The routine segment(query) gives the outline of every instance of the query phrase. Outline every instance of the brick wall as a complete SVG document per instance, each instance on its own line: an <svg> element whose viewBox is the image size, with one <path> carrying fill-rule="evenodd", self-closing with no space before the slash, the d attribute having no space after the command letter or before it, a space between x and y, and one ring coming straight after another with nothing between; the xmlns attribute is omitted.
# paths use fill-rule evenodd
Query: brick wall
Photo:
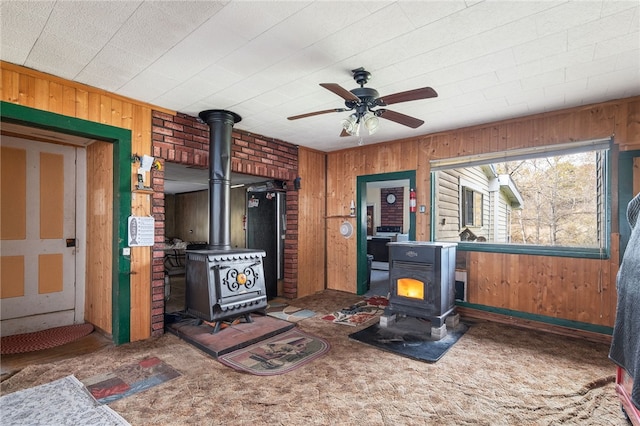
<svg viewBox="0 0 640 426"><path fill-rule="evenodd" d="M404 188L400 187L395 188L385 188L381 189L381 226L398 226L403 227L404 213ZM388 194L393 193L396 197L396 202L393 204L388 204L386 200Z"/></svg>
<svg viewBox="0 0 640 426"><path fill-rule="evenodd" d="M297 176L298 160L298 151L295 145L275 139L249 133L234 128L232 132L232 149L231 168L233 172L286 181L287 185L286 202L286 214L287 226L284 251L285 257L283 291L283 296L289 298L297 297L298 192L293 190L293 180ZM152 146L153 155L163 166L165 161L186 165L208 168L209 162L209 126L195 117L179 113L175 116L161 112L153 111ZM160 170L154 170L152 184L154 190L152 208L156 226L155 233L156 245L153 250L152 317L153 336L163 334L164 322L164 272L162 244L165 236L164 167Z"/></svg>

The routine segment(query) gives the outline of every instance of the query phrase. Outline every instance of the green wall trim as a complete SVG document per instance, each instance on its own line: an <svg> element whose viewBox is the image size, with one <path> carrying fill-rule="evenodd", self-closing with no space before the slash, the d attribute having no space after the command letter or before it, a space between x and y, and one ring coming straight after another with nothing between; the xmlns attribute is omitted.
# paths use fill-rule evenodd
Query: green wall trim
<svg viewBox="0 0 640 426"><path fill-rule="evenodd" d="M633 187L633 163L634 159L640 157L640 150L624 151L619 153L618 168L618 218L620 238L619 244L620 256L620 263L622 261L627 244L631 234L631 229L627 217L627 209L628 203L634 198Z"/></svg>
<svg viewBox="0 0 640 426"><path fill-rule="evenodd" d="M114 344L122 344L130 341L130 258L122 255L123 248L127 246L127 219L131 212L131 131L126 129L76 118L36 109L16 104L0 101L0 119L3 121L55 131L61 133L86 137L107 142L113 143L114 180L113 241L114 250L112 254L114 271L112 275L112 331Z"/></svg>
<svg viewBox="0 0 640 426"><path fill-rule="evenodd" d="M459 306L518 318L555 325L575 329L608 335L612 335L613 331L612 327L598 325L582 322L552 317L507 309L472 303L460 301L456 300L455 305Z"/></svg>
<svg viewBox="0 0 640 426"><path fill-rule="evenodd" d="M410 188L416 189L416 171L413 170L359 176L357 177L356 198L356 216L357 260L357 294L361 295L367 292L368 267L367 263L366 204L367 206L366 187L367 183L392 180L409 180L409 184ZM409 212L409 240L415 241L416 231L416 212Z"/></svg>

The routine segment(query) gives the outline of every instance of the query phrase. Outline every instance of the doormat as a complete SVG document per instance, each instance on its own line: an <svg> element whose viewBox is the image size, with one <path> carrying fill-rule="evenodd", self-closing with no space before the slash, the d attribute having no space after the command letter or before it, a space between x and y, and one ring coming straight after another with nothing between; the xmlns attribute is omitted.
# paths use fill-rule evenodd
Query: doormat
<svg viewBox="0 0 640 426"><path fill-rule="evenodd" d="M364 300L355 304L328 315L323 316L322 319L338 324L353 326L361 325L369 321L382 315L386 306L388 306L388 299L383 296L373 296L364 299Z"/></svg>
<svg viewBox="0 0 640 426"><path fill-rule="evenodd" d="M52 382L12 393L0 397L0 407L3 425L128 425L130 424L108 406L99 405L75 376L71 375Z"/></svg>
<svg viewBox="0 0 640 426"><path fill-rule="evenodd" d="M143 360L137 363L123 366L111 372L92 377L82 381L94 398L101 404L107 404L120 399L148 389L180 376L181 374L155 356Z"/></svg>
<svg viewBox="0 0 640 426"><path fill-rule="evenodd" d="M90 334L94 329L92 324L87 323L85 324L78 324L58 327L40 331L29 333L5 336L0 339L0 352L2 355L22 353L36 351L55 347L72 342Z"/></svg>
<svg viewBox="0 0 640 426"><path fill-rule="evenodd" d="M308 318L315 316L315 312L310 310L287 305L280 309L272 308L267 310L267 315L276 318L284 320L291 322L297 322L302 320Z"/></svg>
<svg viewBox="0 0 640 426"><path fill-rule="evenodd" d="M330 344L324 339L305 333L296 327L285 332L244 348L218 357L220 362L234 369L262 376L283 374L294 370L320 357L330 349Z"/></svg>
<svg viewBox="0 0 640 426"><path fill-rule="evenodd" d="M369 327L349 335L350 338L386 351L394 353L409 358L430 363L438 361L468 330L468 325L459 322L454 329L447 329L447 335L439 340L432 339L430 335L431 322L412 318L404 318L391 326L385 327L375 324Z"/></svg>

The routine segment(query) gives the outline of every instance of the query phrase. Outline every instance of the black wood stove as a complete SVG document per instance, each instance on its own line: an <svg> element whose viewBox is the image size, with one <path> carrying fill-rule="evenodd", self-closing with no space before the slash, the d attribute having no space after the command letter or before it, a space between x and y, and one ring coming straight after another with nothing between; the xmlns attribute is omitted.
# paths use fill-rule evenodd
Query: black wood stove
<svg viewBox="0 0 640 426"><path fill-rule="evenodd" d="M440 338L446 335L445 319L453 314L455 297L455 275L456 243L441 243L406 241L388 243L389 249L389 281L390 285L389 304L381 323L383 325L385 321L398 315L425 319L431 322L432 337Z"/></svg>
<svg viewBox="0 0 640 426"><path fill-rule="evenodd" d="M263 264L264 251L248 249L231 249L230 240L230 184L231 136L233 124L241 120L240 116L232 112L223 110L208 110L200 113L199 117L210 126L209 173L209 241L206 246L186 249L185 281L186 285L186 309L188 313L206 321L216 322L214 333L220 330L221 321L233 318L243 317L247 322L251 322L250 313L267 308L267 300Z"/></svg>

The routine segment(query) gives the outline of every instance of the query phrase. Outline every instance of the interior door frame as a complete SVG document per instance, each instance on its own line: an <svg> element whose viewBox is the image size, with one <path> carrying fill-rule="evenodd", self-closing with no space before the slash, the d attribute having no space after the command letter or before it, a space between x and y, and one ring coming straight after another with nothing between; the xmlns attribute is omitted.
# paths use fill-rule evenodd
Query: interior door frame
<svg viewBox="0 0 640 426"><path fill-rule="evenodd" d="M394 180L409 180L409 188L416 188L416 170L410 170L406 171L402 171L361 176L357 176L356 199L357 197L356 209L357 225L356 229L357 247L357 294L361 295L367 292L367 287L368 272L367 257L367 183ZM416 233L416 212L409 212L409 241L415 241Z"/></svg>
<svg viewBox="0 0 640 426"><path fill-rule="evenodd" d="M16 104L0 101L0 121L7 122L44 129L61 133L95 139L113 144L113 182L114 194L113 227L112 231L113 245L112 257L114 272L112 276L112 337L115 344L122 344L130 341L130 302L131 298L130 289L130 258L123 255L123 250L127 245L127 218L131 213L131 131L126 129L58 114L40 110Z"/></svg>

